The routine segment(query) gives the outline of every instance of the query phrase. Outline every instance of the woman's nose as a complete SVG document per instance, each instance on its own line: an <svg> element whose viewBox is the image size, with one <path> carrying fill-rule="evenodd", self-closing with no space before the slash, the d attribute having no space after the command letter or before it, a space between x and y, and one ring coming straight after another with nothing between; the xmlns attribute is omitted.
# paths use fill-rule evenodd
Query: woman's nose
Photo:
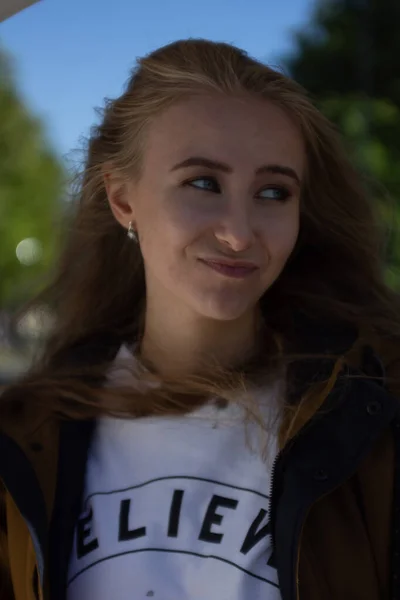
<svg viewBox="0 0 400 600"><path fill-rule="evenodd" d="M239 210L231 210L223 216L215 230L215 235L218 241L222 244L228 246L235 252L243 252L253 245L255 238L254 229L248 214L245 210Z"/></svg>

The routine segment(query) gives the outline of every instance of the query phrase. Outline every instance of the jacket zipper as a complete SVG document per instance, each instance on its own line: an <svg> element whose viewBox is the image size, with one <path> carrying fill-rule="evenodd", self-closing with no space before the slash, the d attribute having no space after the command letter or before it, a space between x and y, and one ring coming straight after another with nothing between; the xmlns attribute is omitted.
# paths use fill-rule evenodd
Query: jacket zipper
<svg viewBox="0 0 400 600"><path fill-rule="evenodd" d="M272 501L275 500L275 493L274 495L275 487L274 485L275 481L276 466L282 454L282 450L279 451L274 460L271 469L270 485L269 492L269 518L272 525L272 518L275 514L275 503ZM272 555L275 550L274 537L275 536L271 535L271 539Z"/></svg>
<svg viewBox="0 0 400 600"><path fill-rule="evenodd" d="M282 459L283 454L286 449L282 449L284 450L280 450L276 456L271 469L270 488L269 499L270 497L270 514L269 516L271 524L273 523L273 518L275 519L276 508L276 504L275 495L276 497L275 481L276 471L278 462ZM299 571L300 549L301 544L300 544L302 532L304 527L305 519L304 520L301 532L299 536L297 555L297 559L295 575L296 581L296 600L299 600L299 586L298 575ZM271 536L271 542L272 556L275 551L275 541L273 533Z"/></svg>
<svg viewBox="0 0 400 600"><path fill-rule="evenodd" d="M277 454L274 460L271 468L271 472L269 492L269 517L271 525L272 526L275 521L276 507L276 502L275 498L276 496L275 481L276 471L277 465L282 456L284 450L280 450ZM273 529L273 527L271 527L271 556L274 556L275 550L275 539Z"/></svg>

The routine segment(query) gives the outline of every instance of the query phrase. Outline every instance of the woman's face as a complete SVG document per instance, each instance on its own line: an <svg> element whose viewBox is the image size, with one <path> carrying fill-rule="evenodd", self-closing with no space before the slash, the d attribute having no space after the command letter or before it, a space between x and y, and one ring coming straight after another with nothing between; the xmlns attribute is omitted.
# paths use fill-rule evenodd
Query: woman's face
<svg viewBox="0 0 400 600"><path fill-rule="evenodd" d="M302 138L296 127L284 112L273 104L259 99L241 99L215 95L193 97L171 107L154 119L149 129L140 180L121 187L111 179L108 185L109 200L115 216L125 228L131 220L137 231L145 266L147 294L151 298L169 298L175 308L189 309L204 317L220 320L235 320L254 309L260 298L279 276L295 245L299 230L299 210L301 187L305 164L305 154Z"/></svg>

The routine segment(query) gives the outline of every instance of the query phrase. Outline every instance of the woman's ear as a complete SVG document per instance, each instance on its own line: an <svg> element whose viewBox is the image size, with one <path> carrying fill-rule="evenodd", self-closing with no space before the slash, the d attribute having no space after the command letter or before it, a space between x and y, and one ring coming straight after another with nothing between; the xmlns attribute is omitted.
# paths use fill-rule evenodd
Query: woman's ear
<svg viewBox="0 0 400 600"><path fill-rule="evenodd" d="M133 205L133 200L132 185L122 175L111 169L104 167L102 173L103 181L108 201L112 212L115 218L123 227L127 229L130 222L134 222L135 220Z"/></svg>

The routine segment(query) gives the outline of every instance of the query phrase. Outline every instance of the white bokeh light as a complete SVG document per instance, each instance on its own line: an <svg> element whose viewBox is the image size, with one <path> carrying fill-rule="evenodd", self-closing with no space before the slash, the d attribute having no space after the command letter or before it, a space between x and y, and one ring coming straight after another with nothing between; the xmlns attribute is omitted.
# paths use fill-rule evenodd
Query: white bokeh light
<svg viewBox="0 0 400 600"><path fill-rule="evenodd" d="M20 263L26 266L29 266L39 262L42 256L42 246L40 242L35 238L25 238L17 245L16 250L16 256Z"/></svg>

